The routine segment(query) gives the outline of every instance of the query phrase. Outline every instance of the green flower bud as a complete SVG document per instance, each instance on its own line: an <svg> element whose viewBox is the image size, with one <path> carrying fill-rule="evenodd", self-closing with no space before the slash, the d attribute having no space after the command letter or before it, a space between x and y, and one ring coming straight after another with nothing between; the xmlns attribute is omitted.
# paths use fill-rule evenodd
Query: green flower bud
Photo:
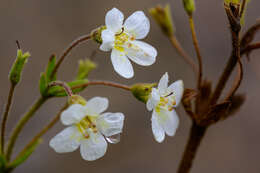
<svg viewBox="0 0 260 173"><path fill-rule="evenodd" d="M92 61L88 59L84 60L80 60L79 62L78 73L76 78L77 80L86 79L88 76L89 72L90 72L96 68L97 67L96 63L95 63Z"/></svg>
<svg viewBox="0 0 260 173"><path fill-rule="evenodd" d="M23 54L22 50L20 49L18 49L17 53L17 57L13 65L9 74L9 79L13 85L15 85L19 83L21 78L22 71L26 62L28 61L26 60L30 57L30 53L28 52L27 52Z"/></svg>
<svg viewBox="0 0 260 173"><path fill-rule="evenodd" d="M91 39L95 41L100 44L102 44L102 36L101 38L102 31L106 29L106 26L102 26L96 29L91 32Z"/></svg>
<svg viewBox="0 0 260 173"><path fill-rule="evenodd" d="M79 95L71 95L73 96L69 97L68 103L69 105L76 104L86 105L87 101L82 97Z"/></svg>
<svg viewBox="0 0 260 173"><path fill-rule="evenodd" d="M195 4L194 0L183 0L183 2L184 8L188 15L191 16L192 16L192 14L195 10Z"/></svg>
<svg viewBox="0 0 260 173"><path fill-rule="evenodd" d="M161 28L164 33L168 36L172 36L174 33L174 28L173 21L171 15L171 10L169 4L167 4L164 8L159 5L154 8L150 8L149 11L150 14L156 22Z"/></svg>
<svg viewBox="0 0 260 173"><path fill-rule="evenodd" d="M153 87L154 87L158 84L154 83L142 83L140 84L136 84L132 85L130 89L132 93L138 100L143 102L146 103L148 101L150 93L151 93Z"/></svg>

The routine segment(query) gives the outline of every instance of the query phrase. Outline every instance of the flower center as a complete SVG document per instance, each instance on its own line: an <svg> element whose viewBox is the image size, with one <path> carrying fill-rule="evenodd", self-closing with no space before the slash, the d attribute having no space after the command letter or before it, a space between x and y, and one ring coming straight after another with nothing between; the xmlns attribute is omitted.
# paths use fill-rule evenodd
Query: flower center
<svg viewBox="0 0 260 173"><path fill-rule="evenodd" d="M95 120L96 122L96 117L90 116L85 116L80 122L76 124L76 125L78 129L82 134L85 138L89 138L90 136L89 131L91 131L95 133L99 132L98 131L96 127Z"/></svg>
<svg viewBox="0 0 260 173"><path fill-rule="evenodd" d="M170 93L165 96L161 96L160 99L160 100L157 106L156 107L156 111L159 112L160 112L160 110L161 108L165 108L169 110L167 111L171 111L175 108L172 107L176 105L176 101L175 96L173 92Z"/></svg>
<svg viewBox="0 0 260 173"><path fill-rule="evenodd" d="M124 47L127 46L127 47L131 47L132 45L129 41L129 40L131 41L135 40L135 37L134 36L130 36L127 32L126 33L123 27L120 31L115 34L115 37L114 48L118 50L119 51L123 52L124 51Z"/></svg>

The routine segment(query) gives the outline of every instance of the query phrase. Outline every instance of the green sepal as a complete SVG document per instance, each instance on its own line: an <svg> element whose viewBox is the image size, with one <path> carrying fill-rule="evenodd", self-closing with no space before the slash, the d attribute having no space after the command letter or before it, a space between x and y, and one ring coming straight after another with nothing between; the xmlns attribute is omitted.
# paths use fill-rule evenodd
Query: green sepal
<svg viewBox="0 0 260 173"><path fill-rule="evenodd" d="M79 63L78 68L78 72L76 78L78 80L86 79L91 71L95 69L97 67L96 63L90 60L91 59L88 59L84 60L80 60Z"/></svg>
<svg viewBox="0 0 260 173"><path fill-rule="evenodd" d="M154 83L139 83L141 84L136 84L132 85L130 89L133 95L140 101L146 103L148 101L151 91L152 93L152 88L156 86L158 84Z"/></svg>
<svg viewBox="0 0 260 173"><path fill-rule="evenodd" d="M48 83L56 80L57 78L56 79L56 74L51 77L54 69L55 69L56 61L56 56L54 55L53 54L49 60L46 70L46 82Z"/></svg>
<svg viewBox="0 0 260 173"><path fill-rule="evenodd" d="M42 96L46 97L48 94L47 93L47 89L48 85L46 80L46 76L45 73L41 73L41 74L39 82L39 89Z"/></svg>
<svg viewBox="0 0 260 173"><path fill-rule="evenodd" d="M29 157L34 151L39 144L40 144L42 140L40 139L39 139L33 143L27 150L20 154L19 155L16 159L9 164L7 168L8 170L16 168L18 166L27 160Z"/></svg>
<svg viewBox="0 0 260 173"><path fill-rule="evenodd" d="M49 88L48 92L48 96L55 97L62 97L67 96L67 94L64 90L63 87L59 86L54 86L50 88ZM87 87L82 87L73 89L73 87L75 87L79 86L88 82L87 78L82 80L77 80L70 82L67 83L70 88L71 88L73 93L75 94L80 92L84 90Z"/></svg>
<svg viewBox="0 0 260 173"><path fill-rule="evenodd" d="M100 26L100 27L96 29L91 32L91 39L100 44L102 44L102 36L101 38L102 31L106 29L106 26Z"/></svg>
<svg viewBox="0 0 260 173"><path fill-rule="evenodd" d="M13 85L15 85L19 83L21 79L22 72L25 64L27 63L27 59L30 57L30 53L29 52L23 53L21 49L18 49L17 52L17 56L15 61L14 64L13 64L9 74L9 79Z"/></svg>

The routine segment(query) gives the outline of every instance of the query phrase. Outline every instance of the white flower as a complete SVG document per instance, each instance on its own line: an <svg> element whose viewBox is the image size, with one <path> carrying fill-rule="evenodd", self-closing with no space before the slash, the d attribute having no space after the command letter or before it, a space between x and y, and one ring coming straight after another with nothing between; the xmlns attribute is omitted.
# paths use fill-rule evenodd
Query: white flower
<svg viewBox="0 0 260 173"><path fill-rule="evenodd" d="M149 111L153 111L151 120L152 122L152 128L153 134L157 142L161 143L164 139L165 137L165 133L169 136L174 136L179 124L179 119L177 114L174 108L178 106L178 105L181 101L184 89L183 82L182 80L179 80L173 83L168 87L168 75L169 74L165 73L160 80L158 86L158 88L152 88L152 91L150 96L147 102L147 108Z"/></svg>
<svg viewBox="0 0 260 173"><path fill-rule="evenodd" d="M54 137L51 140L49 144L56 152L61 153L71 152L76 150L80 145L80 151L81 155L85 160L92 161L101 158L105 153L107 149L107 143L105 139L105 136L108 142L112 143L116 143L115 138L113 141L113 136L120 134L122 132L124 117L123 113L101 113L106 110L108 106L108 99L100 97L95 97L90 99L85 106L79 104L75 104L71 105L68 109L62 112L61 117L61 122L65 125L70 126L66 128Z"/></svg>
<svg viewBox="0 0 260 173"><path fill-rule="evenodd" d="M138 39L142 39L146 37L150 29L150 25L149 20L142 11L137 11L127 18L123 25L124 16L120 10L114 8L107 12L105 19L106 29L102 31L101 38L102 36L102 44L99 48L104 51L110 51L112 48L111 58L113 66L116 72L125 78L129 78L133 77L134 73L132 65L129 59L140 65L144 66L148 66L153 64L156 60L157 52L155 48L144 42L136 40Z"/></svg>

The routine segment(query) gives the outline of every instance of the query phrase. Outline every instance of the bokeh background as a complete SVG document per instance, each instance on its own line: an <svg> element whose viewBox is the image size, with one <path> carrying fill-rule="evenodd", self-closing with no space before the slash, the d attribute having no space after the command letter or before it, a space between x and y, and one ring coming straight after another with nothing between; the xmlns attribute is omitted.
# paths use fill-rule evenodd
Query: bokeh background
<svg viewBox="0 0 260 173"><path fill-rule="evenodd" d="M103 24L106 12L113 7L117 7L127 16L137 10L143 10L146 14L148 8L160 4L170 3L178 39L189 54L195 57L187 17L183 9L181 0L147 0L143 1L137 0L126 1L112 0L43 0L1 0L0 11L0 105L3 110L8 91L9 84L7 75L16 55L16 47L15 40L19 40L23 49L30 51L32 55L25 69L22 83L17 87L14 104L8 124L7 132L10 133L14 124L39 95L38 86L39 75L43 70L51 53L55 53L59 55L62 51L72 40L81 35L88 33L93 29ZM186 143L191 122L181 106L177 109L180 119L180 126L175 137L169 137L161 144L156 143L152 135L150 121L151 113L147 111L145 105L137 100L129 93L125 91L101 86L92 86L81 94L88 99L94 96L104 96L109 98L110 102L109 111L115 112L119 111L125 113L126 117L124 129L120 143L115 145L110 144L104 157L94 162L86 162L81 157L79 151L67 154L56 154L48 145L49 140L57 133L64 128L60 122L44 136L44 140L33 155L21 166L13 172L17 173L25 172L30 173L61 172L66 173L75 172L110 173L138 173L145 172L156 173L160 172L167 173L176 172L183 151ZM260 171L259 157L260 153L260 120L259 109L260 95L259 91L260 77L260 51L255 51L251 56L251 62L244 61L245 67L245 73L243 82L239 92L246 94L247 100L237 115L210 128L204 139L196 157L192 171L194 173L208 172L213 173L228 173L232 172L241 173L247 172L256 173ZM99 51L97 44L91 41L76 48L65 61L59 72L59 78L67 81L73 79L76 73L78 60L89 57L93 51L97 50L95 60L100 67L91 74L90 79L107 80L115 81L126 84L132 84L138 82L151 82L158 81L163 74L168 70L171 81L183 79L187 88L194 87L195 82L193 72L171 46L169 42L161 32L158 26L151 19L151 30L145 41L155 46L158 51L158 57L156 63L149 67L142 67L134 64L135 75L133 79L127 80L122 78L114 72L110 59L110 54ZM200 45L202 51L205 76L215 84L231 52L231 43L227 20L224 12L222 0L196 1L197 10L194 17ZM15 154L20 151L27 142L54 116L67 99L53 99L43 106L26 126L19 139L15 149ZM243 31L255 22L260 15L260 1L252 0L248 8L245 27Z"/></svg>

